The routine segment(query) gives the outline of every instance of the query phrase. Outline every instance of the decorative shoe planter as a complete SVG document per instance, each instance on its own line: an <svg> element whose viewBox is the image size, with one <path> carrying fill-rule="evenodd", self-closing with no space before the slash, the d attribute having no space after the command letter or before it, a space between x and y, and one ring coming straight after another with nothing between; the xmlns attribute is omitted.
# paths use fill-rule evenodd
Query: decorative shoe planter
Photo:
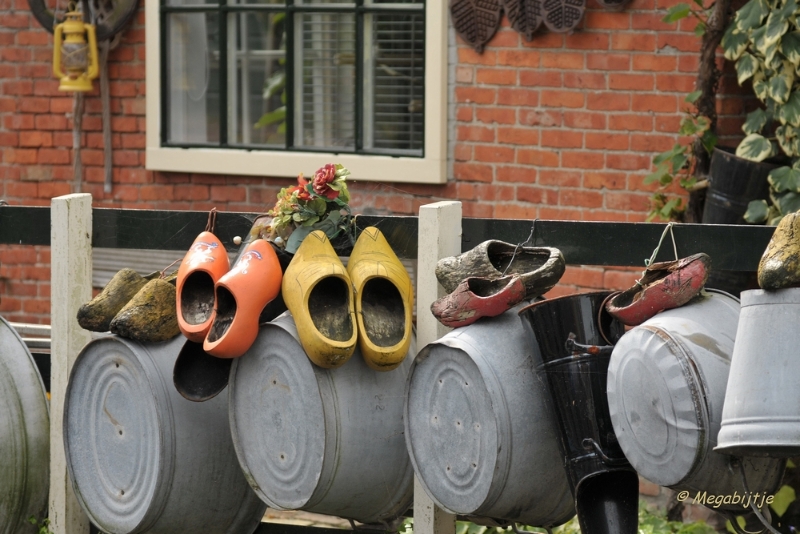
<svg viewBox="0 0 800 534"><path fill-rule="evenodd" d="M534 526L553 526L563 523L574 515L574 507L558 444L559 436L547 403L548 392L533 369L540 356L529 324L517 315L518 308L502 314L453 331L422 349L413 364L407 385L405 412L406 440L417 477L428 495L444 509L457 514L492 519L499 522L515 521Z"/></svg>
<svg viewBox="0 0 800 534"><path fill-rule="evenodd" d="M4 414L0 417L0 534L16 534L35 530L27 521L32 515L39 521L47 515L49 483L49 433L50 420L45 388L33 358L19 335L4 319L0 318L0 405Z"/></svg>
<svg viewBox="0 0 800 534"><path fill-rule="evenodd" d="M637 472L653 483L679 491L686 490L693 496L698 492L719 495L745 494L738 470L729 469L731 457L713 450L722 417L722 408L739 317L739 301L726 293L709 290L682 307L662 312L626 333L614 347L608 371L608 399L611 418L620 447ZM772 494L777 488L785 466L781 460L750 458L743 460L749 489ZM741 503L716 508L740 515L743 511Z"/></svg>
<svg viewBox="0 0 800 534"><path fill-rule="evenodd" d="M313 364L301 346L293 319L288 313L262 327L254 344L243 357L235 361L231 370L229 389L229 419L237 455L248 480L258 496L272 508L287 510L302 510L347 518L366 523L393 520L405 512L412 503L413 473L403 437L403 392L411 361L407 358L392 372L378 372L370 369L359 353L338 368L326 369ZM416 352L413 336L409 352Z"/></svg>
<svg viewBox="0 0 800 534"><path fill-rule="evenodd" d="M620 534L636 534L638 526L638 477L619 447L612 427L606 395L607 369L613 346L605 340L615 342L623 335L623 325L604 312L603 303L611 292L597 292L562 297L537 303L523 309L522 313L532 326L541 353L542 363L537 366L537 372L547 384L552 398L551 406L560 432L562 454L575 500L581 531L585 534L612 532Z"/></svg>
<svg viewBox="0 0 800 534"><path fill-rule="evenodd" d="M70 377L64 412L64 442L68 470L80 504L92 522L104 532L115 534L146 532L150 534L174 534L178 532L201 532L208 534L251 533L257 528L266 508L250 488L236 460L227 417L228 399L223 394L203 403L190 402L179 395L170 381L174 363L186 339L180 336L170 341L156 344L142 344L116 337L107 337L90 342L79 355Z"/></svg>
<svg viewBox="0 0 800 534"><path fill-rule="evenodd" d="M798 318L800 314L800 287L773 291L755 290L742 292L741 311L723 409L717 451L738 456L765 456L782 458L800 455L800 412L796 409L800 403L800 359L798 355Z"/></svg>

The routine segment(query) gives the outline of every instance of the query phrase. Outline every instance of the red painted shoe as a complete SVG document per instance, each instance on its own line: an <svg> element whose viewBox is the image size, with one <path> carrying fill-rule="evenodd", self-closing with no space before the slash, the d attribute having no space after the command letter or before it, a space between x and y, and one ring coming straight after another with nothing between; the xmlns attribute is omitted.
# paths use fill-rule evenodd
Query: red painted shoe
<svg viewBox="0 0 800 534"><path fill-rule="evenodd" d="M711 258L702 252L679 260L656 263L649 266L641 280L632 288L614 295L605 303L605 308L608 313L628 326L635 326L640 324L662 311L682 306L698 294L706 282L710 268Z"/></svg>
<svg viewBox="0 0 800 534"><path fill-rule="evenodd" d="M195 240L180 265L176 280L176 304L179 328L186 338L195 342L202 343L210 328L214 318L214 285L230 268L227 252L218 238L212 233L216 217L216 210L212 208L206 228Z"/></svg>
<svg viewBox="0 0 800 534"><path fill-rule="evenodd" d="M473 323L482 317L493 317L503 313L524 299L526 290L522 280L517 274L496 279L472 277L466 279L451 293L435 301L431 306L431 312L443 325L451 327L462 327Z"/></svg>
<svg viewBox="0 0 800 534"><path fill-rule="evenodd" d="M215 287L216 305L214 321L203 344L203 350L212 355L221 358L232 358L241 356L248 350L257 337L259 326L259 317L265 306L278 296L281 287L282 273L279 260L272 246L264 239L256 239L245 249L233 268L218 281Z"/></svg>

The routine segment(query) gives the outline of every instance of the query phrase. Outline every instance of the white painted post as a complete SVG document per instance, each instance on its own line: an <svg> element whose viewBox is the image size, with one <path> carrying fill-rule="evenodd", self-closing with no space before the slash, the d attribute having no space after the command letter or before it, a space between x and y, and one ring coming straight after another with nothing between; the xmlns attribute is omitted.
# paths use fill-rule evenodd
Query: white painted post
<svg viewBox="0 0 800 534"><path fill-rule="evenodd" d="M85 344L91 340L91 334L77 324L77 311L80 306L91 299L92 257L91 245L92 227L92 198L90 194L72 194L51 199L51 390L50 413L50 491L49 510L50 528L56 534L88 534L90 522L79 506L67 473L65 453L63 445L63 412L69 374L77 356Z"/></svg>
<svg viewBox="0 0 800 534"><path fill-rule="evenodd" d="M445 201L421 206L419 213L417 283L417 347L422 347L447 333L449 329L437 321L430 311L430 305L444 293L435 276L434 271L436 263L439 259L460 254L462 232L461 228L462 208L461 202ZM414 491L414 534L455 534L455 516L444 511L431 500L415 476Z"/></svg>

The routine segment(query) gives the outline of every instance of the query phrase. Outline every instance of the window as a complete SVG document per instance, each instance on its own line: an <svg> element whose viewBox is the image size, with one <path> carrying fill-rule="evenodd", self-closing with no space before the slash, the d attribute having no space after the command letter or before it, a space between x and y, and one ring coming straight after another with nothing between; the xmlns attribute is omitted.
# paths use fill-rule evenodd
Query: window
<svg viewBox="0 0 800 534"><path fill-rule="evenodd" d="M155 170L289 176L312 171L326 162L337 161L350 168L355 179L436 183L445 181L446 113L446 3L428 0L146 0L147 64L147 168Z"/></svg>

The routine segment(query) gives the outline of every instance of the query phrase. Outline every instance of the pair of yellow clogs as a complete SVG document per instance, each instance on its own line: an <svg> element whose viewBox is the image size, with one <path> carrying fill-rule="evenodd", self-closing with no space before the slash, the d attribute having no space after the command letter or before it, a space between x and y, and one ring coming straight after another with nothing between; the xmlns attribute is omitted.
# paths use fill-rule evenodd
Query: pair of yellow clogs
<svg viewBox="0 0 800 534"><path fill-rule="evenodd" d="M389 371L399 366L407 354L411 340L413 289L409 275L380 231L372 226L361 232L345 269L324 232L316 231L308 235L302 242L284 275L282 283L283 298L296 323L301 344L311 361L320 367L333 368L341 366L352 356L357 342L368 366L378 371Z"/></svg>

